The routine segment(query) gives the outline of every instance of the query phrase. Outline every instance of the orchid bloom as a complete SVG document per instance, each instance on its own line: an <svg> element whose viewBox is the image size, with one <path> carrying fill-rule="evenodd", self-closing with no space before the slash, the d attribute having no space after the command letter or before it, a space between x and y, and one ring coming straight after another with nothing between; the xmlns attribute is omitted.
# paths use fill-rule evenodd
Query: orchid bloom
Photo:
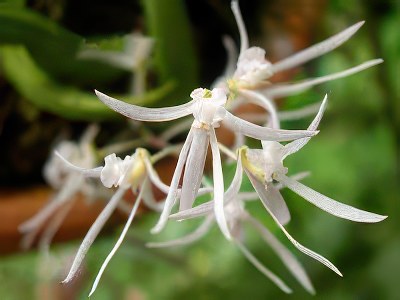
<svg viewBox="0 0 400 300"><path fill-rule="evenodd" d="M134 120L158 122L173 120L192 114L194 119L185 142L182 148L170 186L163 211L158 222L152 230L153 234L160 232L165 226L171 211L177 200L177 193L179 181L183 173L183 179L182 192L180 198L180 211L192 207L200 186L208 147L210 143L213 160L213 171L215 206L215 210L217 221L228 240L230 236L224 219L223 204L224 186L220 154L214 129L223 124L244 135L262 140L286 141L315 135L317 131L287 130L273 129L256 125L241 119L228 112L224 107L227 97L224 89L215 87L212 91L198 87L191 94L192 101L175 107L157 108L145 108L123 102L96 91L96 93L100 100L114 110Z"/></svg>
<svg viewBox="0 0 400 300"><path fill-rule="evenodd" d="M24 234L22 241L22 245L25 249L30 247L39 233L46 221L50 220L49 224L44 231L39 242L40 247L47 251L52 239L74 203L76 193L81 193L91 200L95 197L103 196L104 191L98 188L91 183L85 182L83 176L70 171L59 159L56 155L52 155L44 167L44 176L49 185L58 191L49 201L42 210L19 226L19 230ZM94 139L98 132L99 128L95 125L91 125L86 130L78 143L70 141L62 141L56 147L57 150L74 163L90 168L95 164L96 160L92 145Z"/></svg>
<svg viewBox="0 0 400 300"><path fill-rule="evenodd" d="M240 198L239 193L243 170L244 170L257 193L263 205L275 222L294 246L302 252L317 260L341 276L340 271L326 258L305 247L295 240L283 226L290 221L290 213L285 201L278 190L283 187L287 187L321 209L335 216L358 222L372 223L384 220L386 216L364 211L336 201L315 191L292 178L286 176L288 170L283 165L284 158L296 152L308 143L311 138L303 138L284 145L271 141L262 141L263 149L250 149L243 147L238 150L236 172L231 184L225 194L225 210L227 226L229 230L234 232L236 223L232 223L232 216L237 217L250 218L244 213L241 205L231 203L239 200L244 201L245 197ZM196 207L170 216L170 218L182 220L211 214L214 199ZM326 108L327 98L325 98L318 113L310 125L308 130L316 130ZM250 254L241 248L242 251L259 270L265 274L256 262L255 258L251 258ZM161 243L160 246L182 243L182 240L193 240L193 236L176 241ZM285 290L276 280L272 279L279 286ZM192 235L199 235L200 230ZM157 246L157 244L150 244L150 246ZM226 150L229 155L229 150L221 148ZM255 226L260 229L259 225Z"/></svg>
<svg viewBox="0 0 400 300"><path fill-rule="evenodd" d="M124 159L118 158L115 154L111 154L105 157L105 162L104 166L90 169L82 168L70 163L58 153L56 153L63 161L66 167L82 176L86 177L99 178L103 185L108 188L118 188L106 206L91 227L84 239L76 255L69 272L63 283L69 282L76 274L87 252L106 222L110 217L120 202L127 191L130 190L137 195L135 203L130 212L128 219L120 236L114 247L103 263L95 280L90 295L94 292L106 267L121 244L131 224L139 206L142 200L147 207L158 212L162 210L164 203L156 201L151 188L151 184L166 194L169 190L169 186L165 185L158 176L153 166L154 163L165 156L175 151L174 146L152 156L144 149L138 148L132 156L127 155ZM211 192L211 189L199 189L199 195ZM179 196L182 191L178 188L177 195Z"/></svg>
<svg viewBox="0 0 400 300"><path fill-rule="evenodd" d="M88 177L99 178L104 186L108 188L114 187L118 188L106 206L91 227L84 239L76 255L68 275L63 282L69 282L76 274L87 252L107 220L108 220L127 191L131 189L133 193L138 194L134 205L129 215L128 219L119 239L103 264L96 279L92 292L94 291L107 265L121 244L142 200L149 207L155 210L160 210L160 204L155 201L151 188L150 182L161 190L167 193L168 187L162 183L152 166L152 163L149 163L152 159L146 150L139 147L132 156L127 155L123 160L114 154L106 155L104 166L90 169L82 168L74 165L65 159L58 153L57 154L64 162L66 167L84 177Z"/></svg>
<svg viewBox="0 0 400 300"><path fill-rule="evenodd" d="M223 87L229 90L230 99L236 99L238 100L229 102L229 110L232 110L244 103L249 101L259 105L267 110L271 118L269 126L275 128L279 128L279 120L286 119L297 119L314 113L317 106L313 105L300 109L281 114L276 111L275 105L272 100L277 97L283 97L302 92L316 85L333 80L349 76L383 62L383 59L374 59L343 71L320 77L308 79L295 83L284 83L272 84L267 80L275 74L298 66L335 49L352 37L365 22L359 22L328 39L303 50L273 64L265 58L266 53L265 50L259 47L249 47L249 41L246 28L240 10L238 0L231 0L231 7L239 30L240 38L240 52L237 56L236 48L232 40L228 37L224 37L223 41L228 54L228 59L226 68L223 76L218 78L214 86ZM243 141L243 136L235 132L236 136L239 141ZM237 141L236 146L241 144Z"/></svg>
<svg viewBox="0 0 400 300"><path fill-rule="evenodd" d="M244 229L243 226L245 222L255 229L278 256L288 269L305 289L312 294L316 293L311 282L302 266L289 250L266 228L257 220L245 211L244 205L245 201L252 200L259 196L255 193L239 193L242 180L243 169L241 162L241 156L239 156L236 171L233 179L225 194L226 201L224 208L228 227L234 243L249 261L262 273L273 282L282 290L287 293L293 292L281 279L262 264L248 249L242 242ZM178 246L194 242L204 236L215 222L215 218L213 210L213 200L187 210L179 212L170 216L171 219L184 220L205 216L204 221L194 232L180 238L170 241L154 243L148 243L147 246L152 248Z"/></svg>
<svg viewBox="0 0 400 300"><path fill-rule="evenodd" d="M275 63L272 63L265 59L265 50L258 47L249 47L248 37L245 25L239 7L238 0L231 0L231 6L239 31L241 43L239 56L236 69L232 75L229 85L239 89L256 89L263 93L266 97L281 97L290 95L304 90L318 84L348 76L383 62L382 58L368 61L362 64L344 71L321 77L310 79L294 84L286 84L272 85L262 88L270 77L275 74L300 65L331 51L338 47L344 43L355 34L364 23L364 21L359 22L322 42L316 44ZM228 52L232 52L232 47L227 47ZM233 69L231 67L226 69Z"/></svg>

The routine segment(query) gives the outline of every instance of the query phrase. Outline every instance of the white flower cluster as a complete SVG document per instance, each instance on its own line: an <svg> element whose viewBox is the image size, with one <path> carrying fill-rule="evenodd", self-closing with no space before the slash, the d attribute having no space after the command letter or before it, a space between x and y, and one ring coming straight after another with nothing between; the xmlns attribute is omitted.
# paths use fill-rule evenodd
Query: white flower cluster
<svg viewBox="0 0 400 300"><path fill-rule="evenodd" d="M270 84L267 80L274 74L299 65L334 49L350 38L364 23L359 22L336 35L277 63L271 63L265 59L265 52L262 48L248 46L248 39L237 1L232 1L232 9L238 25L241 38L240 52L238 57L230 39L224 39L229 58L225 74L215 82L213 89L197 88L190 94L192 100L179 106L160 108L146 108L128 104L96 91L98 98L113 110L133 120L148 122L164 122L192 116L191 122L185 120L165 132L161 137L171 137L188 129L188 134L183 145L172 146L154 155L139 147L132 156L126 156L124 160L113 154L106 156L104 167L92 168L71 159L73 165L59 154L70 174L79 173L73 176L98 177L106 188L117 187L116 191L87 234L79 249L65 282L69 282L76 274L90 246L127 191L131 190L138 196L121 235L103 264L93 286L91 295L95 290L108 263L120 245L142 200L146 206L160 213L160 218L150 232L157 233L163 230L169 220L181 220L204 217L204 222L195 232L176 240L159 243L149 243L148 247L162 247L186 244L195 241L207 233L212 224L216 223L225 237L236 245L250 262L285 292L290 293L291 289L277 276L260 263L243 244L243 223L249 223L272 248L307 291L314 294L314 289L303 268L292 254L257 220L246 211L246 201L260 199L267 212L293 245L302 252L319 261L341 276L340 271L328 260L297 242L283 226L291 220L290 212L279 190L287 187L314 205L335 216L353 221L371 223L381 221L387 217L358 209L336 201L315 191L298 181L304 177L304 173L287 176L288 170L283 163L285 158L301 149L318 133L318 127L327 104L327 95L317 110L314 106L288 112L278 112L273 99L302 91L317 84L347 76L380 63L381 59L372 60L350 69L337 73L296 83ZM171 182L167 185L161 181L153 167L154 162L177 150L181 150ZM255 124L251 118L250 122L235 115L236 107L247 103L253 103L265 110L261 121L263 126ZM316 112L316 116L306 130L285 130L280 128L281 120L301 118ZM225 190L222 160L225 156L237 162L235 176ZM221 126L231 130L236 137L234 145L230 148L218 142L216 133ZM205 185L204 178L205 163L209 147L212 155L212 186ZM240 192L244 172L256 191L251 193ZM246 136L260 141L261 149L252 149L245 146ZM152 186L165 193L165 200L159 202L155 201ZM195 206L197 196L211 194L213 200ZM177 205L179 210L173 212Z"/></svg>

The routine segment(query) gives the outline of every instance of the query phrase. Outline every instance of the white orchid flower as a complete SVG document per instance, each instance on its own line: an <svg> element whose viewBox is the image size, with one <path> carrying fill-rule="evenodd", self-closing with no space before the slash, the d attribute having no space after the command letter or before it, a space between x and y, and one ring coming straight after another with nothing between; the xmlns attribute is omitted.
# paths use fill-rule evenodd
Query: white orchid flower
<svg viewBox="0 0 400 300"><path fill-rule="evenodd" d="M224 37L223 42L228 54L227 65L223 76L217 79L213 86L223 87L229 90L230 99L238 99L235 101L230 101L228 109L233 110L240 105L249 101L256 102L268 111L270 119L269 127L277 128L280 120L287 120L296 119L316 113L317 105L312 105L293 111L278 113L272 100L277 97L283 97L302 92L316 85L341 78L346 77L364 70L383 62L383 59L373 59L356 66L343 71L320 77L307 79L299 82L272 84L268 82L268 79L275 74L300 65L333 50L341 45L353 36L365 22L359 22L326 40L314 45L276 63L272 63L265 58L265 50L258 47L249 47L249 41L245 25L240 10L238 0L231 0L231 7L239 30L240 38L240 52L237 56L235 45L230 38ZM244 141L244 137L235 131L236 142L235 147L243 145Z"/></svg>
<svg viewBox="0 0 400 300"><path fill-rule="evenodd" d="M282 196L274 188L272 184L273 180L280 182L319 208L335 216L358 222L375 223L383 220L387 217L376 214L360 210L333 200L305 186L299 182L286 176L287 170L283 165L283 160L288 156L298 151L307 144L310 138L303 138L289 143L284 146L278 143L267 141L262 141L263 150L252 149L248 149L244 151L246 159L245 169L254 187L259 194L265 205L272 207L269 203L274 200L275 204L281 203L279 213L281 216L280 223L285 224L288 220L287 208L284 204ZM308 128L310 130L315 130L318 126L325 110L327 101L326 96L318 113Z"/></svg>
<svg viewBox="0 0 400 300"><path fill-rule="evenodd" d="M243 234L244 230L243 225L246 223L253 227L278 256L289 270L308 292L314 295L315 291L304 269L298 261L282 243L266 228L261 223L246 212L244 208L244 202L258 197L257 193L239 193L242 180L243 169L241 162L241 156L239 156L236 171L233 179L225 194L225 203L224 208L228 227L233 240L235 244L249 261L262 273L279 287L283 291L290 294L292 291L281 279L262 264L248 249L243 242ZM180 238L166 242L148 243L147 246L152 248L178 246L195 242L204 236L215 222L215 217L213 207L213 200L187 210L182 211L170 216L171 219L183 220L205 216L204 222L193 232Z"/></svg>
<svg viewBox="0 0 400 300"><path fill-rule="evenodd" d="M177 200L177 193L179 181L183 173L183 182L180 200L180 210L191 208L200 187L208 146L210 143L213 160L213 177L214 183L215 209L218 223L224 233L226 237L230 238L228 230L225 225L223 209L223 198L224 190L221 160L215 132L215 128L222 124L241 134L261 140L270 140L285 141L314 135L318 132L303 131L275 130L267 127L263 127L250 123L231 114L224 107L227 97L224 89L215 87L212 91L200 88L194 90L191 94L192 101L175 107L157 108L145 108L125 103L97 91L96 93L100 100L114 110L134 120L159 122L177 119L192 114L194 119L186 140L182 148L170 186L165 205L158 222L151 232L159 233L165 226L171 211Z"/></svg>
<svg viewBox="0 0 400 300"><path fill-rule="evenodd" d="M87 177L99 178L105 187L109 188L114 187L118 188L106 206L91 227L84 239L76 255L69 272L63 283L69 282L76 274L87 252L106 222L110 217L122 199L125 194L129 189L137 195L136 201L130 212L128 219L120 236L114 247L103 263L95 280L90 295L94 292L106 267L121 244L131 224L139 206L142 200L147 207L156 211L161 211L164 203L156 201L151 188L151 184L163 192L167 194L170 188L161 181L153 167L153 163L176 150L172 147L152 156L144 149L138 148L132 156L127 155L123 160L114 154L106 155L104 166L90 169L81 168L72 164L64 158L58 152L57 154L64 162L66 167L82 176ZM199 189L199 194L211 193L211 189ZM180 196L182 190L178 189L176 194Z"/></svg>
<svg viewBox="0 0 400 300"><path fill-rule="evenodd" d="M19 226L19 229L24 235L21 243L24 248L29 248L32 244L46 222L50 221L43 232L39 241L40 248L47 251L51 241L69 211L73 206L76 194L81 193L85 196L90 199L103 196L104 191L91 183L85 182L84 177L68 169L59 159L56 155L52 155L44 167L44 177L50 186L58 191L39 212ZM95 155L92 144L99 130L98 126L94 125L90 125L86 130L78 143L70 141L61 141L55 148L66 157L75 163L91 169L96 162Z"/></svg>
<svg viewBox="0 0 400 300"><path fill-rule="evenodd" d="M249 47L248 37L245 25L241 15L238 0L231 0L231 6L239 31L241 43L239 57L237 63L236 71L231 75L234 82L229 84L235 88L256 89L260 89L264 84L268 78L275 74L288 69L296 67L335 49L344 43L354 35L364 23L364 20L353 25L339 33L323 41L303 50L275 63L269 62L265 57L265 50L258 47ZM300 92L318 84L348 76L383 62L383 59L374 59L357 66L344 71L321 77L306 80L299 83L291 84L270 85L260 90L268 97L281 97ZM231 52L232 46L226 49Z"/></svg>
<svg viewBox="0 0 400 300"><path fill-rule="evenodd" d="M231 185L236 187L236 189L228 189L225 196L226 198L225 205L229 205L231 197L227 194L240 188L241 176L238 175L244 170L267 211L294 246L304 253L317 260L328 267L342 277L340 272L329 260L298 243L286 230L283 225L289 222L290 218L290 213L285 201L279 191L280 187L287 187L301 196L311 203L323 210L335 216L357 222L373 223L385 220L386 216L364 211L336 201L313 190L297 181L296 179L286 176L287 170L283 164L283 160L288 156L298 151L307 144L310 138L304 138L289 143L284 146L276 142L270 141L262 141L263 149L249 149L243 146L238 152L238 161L236 173ZM213 201L210 201L189 210L172 215L171 218L176 219L184 219L196 217L208 214ZM316 130L319 124L326 106L327 100L326 96L318 113L308 128L310 130Z"/></svg>

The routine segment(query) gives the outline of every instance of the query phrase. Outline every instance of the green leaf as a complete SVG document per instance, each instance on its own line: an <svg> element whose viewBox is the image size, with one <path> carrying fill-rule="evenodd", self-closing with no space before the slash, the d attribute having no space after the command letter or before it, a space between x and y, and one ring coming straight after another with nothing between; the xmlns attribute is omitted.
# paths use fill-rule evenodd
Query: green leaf
<svg viewBox="0 0 400 300"><path fill-rule="evenodd" d="M122 71L100 62L78 59L76 55L85 42L83 38L63 28L53 21L48 19L33 11L26 9L18 8L2 4L0 11L0 45L24 45L29 51L37 63L48 72L63 80L73 80L81 83L99 81L108 81L121 75Z"/></svg>
<svg viewBox="0 0 400 300"><path fill-rule="evenodd" d="M18 46L5 46L0 49L1 56L3 60L3 69L5 76L19 93L42 110L53 113L68 119L75 120L98 121L118 118L120 115L116 113L99 101L93 92L86 92L71 86L62 85L50 78L47 73L40 69L24 47ZM168 82L162 86L141 96L135 97L124 95L115 96L125 100L129 103L133 103L141 105L154 103L167 95L175 86L173 82Z"/></svg>

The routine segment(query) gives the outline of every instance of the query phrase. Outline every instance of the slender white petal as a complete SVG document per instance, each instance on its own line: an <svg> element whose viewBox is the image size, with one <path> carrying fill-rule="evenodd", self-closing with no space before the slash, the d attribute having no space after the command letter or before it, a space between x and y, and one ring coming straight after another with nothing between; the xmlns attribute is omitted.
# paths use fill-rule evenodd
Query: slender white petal
<svg viewBox="0 0 400 300"><path fill-rule="evenodd" d="M188 153L192 142L193 136L192 128L188 134L187 138L181 150L179 157L173 176L165 203L164 208L156 225L151 229L151 233L155 234L160 232L165 226L168 220L169 215L176 201L177 196L178 192L178 187L184 165L187 159Z"/></svg>
<svg viewBox="0 0 400 300"><path fill-rule="evenodd" d="M292 291L281 279L262 264L242 243L235 239L235 243L247 259L262 273L268 278L283 291L288 294L292 293Z"/></svg>
<svg viewBox="0 0 400 300"><path fill-rule="evenodd" d="M90 292L89 297L93 294L96 289L101 277L107 266L110 261L122 243L131 224L133 220L141 201L144 188L143 185L136 199L136 200L131 212L120 236L113 248L108 255L102 265L96 277ZM144 184L146 181L145 179Z"/></svg>
<svg viewBox="0 0 400 300"><path fill-rule="evenodd" d="M278 112L278 116L280 120L280 121L297 120L314 115L317 113L321 105L321 103L315 103L303 107L298 109L292 110L282 111Z"/></svg>
<svg viewBox="0 0 400 300"><path fill-rule="evenodd" d="M266 209L273 219L289 240L295 247L305 254L309 256L323 264L332 270L340 276L343 276L339 270L327 259L321 255L307 248L294 239L287 231L270 209L266 205L265 207Z"/></svg>
<svg viewBox="0 0 400 300"><path fill-rule="evenodd" d="M300 172L295 174L291 176L290 177L294 180L298 181L302 180L307 177L310 176L311 172L307 171L303 171L305 172ZM274 184L275 188L279 189L278 190L282 189L286 187L282 182L278 182Z"/></svg>
<svg viewBox="0 0 400 300"><path fill-rule="evenodd" d="M254 177L250 172L246 170L246 173L252 185L256 191L263 204L267 209L272 211L277 218L281 224L287 224L290 220L290 213L285 201L278 190L271 184L267 184L266 186Z"/></svg>
<svg viewBox="0 0 400 300"><path fill-rule="evenodd" d="M257 192L241 192L241 193L237 195L238 202L239 201L246 201L259 200L259 196L258 196Z"/></svg>
<svg viewBox="0 0 400 300"><path fill-rule="evenodd" d="M336 201L328 197L323 195L316 191L291 178L284 175L279 175L278 180L282 182L286 186L309 202L323 210L335 216L353 221L360 222L371 223L380 222L388 217L369 212L361 210L345 204Z"/></svg>
<svg viewBox="0 0 400 300"><path fill-rule="evenodd" d="M78 190L82 183L83 179L80 175L76 176L69 176L66 182L60 191L47 203L43 209L42 209L36 214L31 218L23 223L19 227L19 231L23 233L31 230L38 227L42 226L47 219L52 216L54 212L68 201L73 200L72 198Z"/></svg>
<svg viewBox="0 0 400 300"><path fill-rule="evenodd" d="M110 200L106 206L97 218L86 235L77 253L73 262L70 270L66 278L61 283L67 283L73 279L77 272L83 260L91 245L94 241L97 236L104 225L114 211L127 189L129 187L120 187L113 196Z"/></svg>
<svg viewBox="0 0 400 300"><path fill-rule="evenodd" d="M67 202L58 210L53 211L51 215L48 216L42 223L31 229L24 235L21 241L21 245L22 249L28 249L31 247L39 233L41 232L43 223L49 219L50 219L50 223L46 227L41 235L39 242L39 249L43 250L44 253L48 251L51 240L73 205L75 198L71 198L72 201Z"/></svg>
<svg viewBox="0 0 400 300"><path fill-rule="evenodd" d="M240 154L238 157L236 169L234 176L231 183L226 191L225 196L225 198L229 199L229 201L239 193L242 181L243 175L243 170L241 158Z"/></svg>
<svg viewBox="0 0 400 300"><path fill-rule="evenodd" d="M184 210L172 215L170 215L170 219L175 219L180 220L193 218L206 215L212 212L214 205L214 199L205 203L199 205L190 209ZM239 192L241 186L243 169L242 167L241 156L239 156L238 159L237 166L234 177L224 196L225 198L225 205L231 201L235 197L236 197Z"/></svg>
<svg viewBox="0 0 400 300"><path fill-rule="evenodd" d="M93 142L93 141L97 135L99 133L100 129L99 125L95 124L90 124L85 130L80 139L80 144L89 144Z"/></svg>
<svg viewBox="0 0 400 300"><path fill-rule="evenodd" d="M145 165L147 174L148 174L151 183L152 183L160 190L165 193L168 194L170 187L164 183L162 182L157 173L154 169L151 163L147 157L145 157L144 160Z"/></svg>
<svg viewBox="0 0 400 300"><path fill-rule="evenodd" d="M204 222L193 232L180 238L164 242L151 242L146 244L147 247L152 248L157 248L168 247L179 246L189 244L194 242L198 240L204 236L210 229L212 225L214 222L214 218L212 215L208 215L210 216L207 216Z"/></svg>
<svg viewBox="0 0 400 300"><path fill-rule="evenodd" d="M239 118L226 111L225 117L222 123L232 130L250 137L261 140L276 141L288 141L306 137L314 136L318 133L317 131L297 130L291 130L273 129L256 125Z"/></svg>
<svg viewBox="0 0 400 300"><path fill-rule="evenodd" d="M271 127L275 129L279 129L280 127L280 122L275 105L270 99L260 93L248 90L240 90L240 92L239 93L245 97L247 97L250 102L252 102L262 107L269 113L270 117L270 126L268 127Z"/></svg>
<svg viewBox="0 0 400 300"><path fill-rule="evenodd" d="M224 77L228 77L232 76L236 68L236 63L238 59L238 55L236 46L233 40L230 36L223 36L223 37L222 41L227 54L227 61L224 72Z"/></svg>
<svg viewBox="0 0 400 300"><path fill-rule="evenodd" d="M161 181L148 158L144 158L146 169L147 172L150 180L158 189L167 194L169 193L170 187ZM213 189L212 187L203 187L199 189L198 194L199 196L205 194L210 193L214 190ZM179 197L181 192L181 189L177 189L177 197Z"/></svg>
<svg viewBox="0 0 400 300"><path fill-rule="evenodd" d="M193 128L193 138L187 159L184 172L180 200L179 211L185 210L191 208L197 195L199 189L201 184L201 180L203 176L204 167L207 154L208 144L209 146L208 130L201 128Z"/></svg>
<svg viewBox="0 0 400 300"><path fill-rule="evenodd" d="M261 92L268 97L276 98L277 97L284 97L298 93L306 90L316 85L326 82L349 76L376 65L381 63L384 61L381 59L375 59L363 63L359 65L340 72L335 73L320 77L308 79L297 83L280 84L271 86L270 88L267 88Z"/></svg>
<svg viewBox="0 0 400 300"><path fill-rule="evenodd" d="M20 240L20 245L23 250L28 250L33 244L35 240L35 239L39 234L42 228L43 227L38 226L38 227L33 228L29 231L23 234L21 241Z"/></svg>
<svg viewBox="0 0 400 300"><path fill-rule="evenodd" d="M45 229L40 239L39 244L39 248L43 252L48 252L52 240L57 232L61 226L66 217L72 208L75 201L70 201L70 202L57 212L51 220L50 223Z"/></svg>
<svg viewBox="0 0 400 300"><path fill-rule="evenodd" d="M311 138L308 137L306 138L299 139L285 145L283 149L284 153L283 152L282 160L286 158L288 156L298 151L303 147L309 142ZM311 123L308 128L308 130L317 130L317 129L322 118L327 104L327 95L325 95L324 99L318 112L318 113Z"/></svg>
<svg viewBox="0 0 400 300"><path fill-rule="evenodd" d="M242 54L245 50L249 48L249 45L248 36L244 22L241 13L238 0L232 0L231 3L231 8L233 13L239 30L241 46L240 47L240 54Z"/></svg>
<svg viewBox="0 0 400 300"><path fill-rule="evenodd" d="M54 154L62 160L70 170L80 173L86 177L100 177L101 172L103 168L104 167L99 167L91 169L82 168L77 166L76 166L63 157L56 149L54 152Z"/></svg>
<svg viewBox="0 0 400 300"><path fill-rule="evenodd" d="M257 220L248 214L245 219L260 233L262 237L265 241L276 253L289 270L303 287L311 294L315 294L315 290L305 270L298 260L272 233Z"/></svg>
<svg viewBox="0 0 400 300"><path fill-rule="evenodd" d="M310 60L320 56L335 49L348 40L351 36L357 32L360 27L365 23L362 21L357 23L337 34L323 41L301 51L291 56L276 63L271 66L271 72L275 73L298 66Z"/></svg>
<svg viewBox="0 0 400 300"><path fill-rule="evenodd" d="M163 210L164 202L162 201L157 201L155 200L151 185L147 177L146 179L142 185L141 191L144 204L149 208L157 212L161 212Z"/></svg>
<svg viewBox="0 0 400 300"><path fill-rule="evenodd" d="M229 240L231 239L225 215L224 204L224 185L222 169L220 153L214 129L212 127L210 130L210 142L212 154L213 164L213 172L214 194L214 212L216 220L221 230L225 237Z"/></svg>
<svg viewBox="0 0 400 300"><path fill-rule="evenodd" d="M179 220L185 220L194 218L207 215L211 213L213 210L215 204L213 199L210 201L206 202L195 207L188 209L189 210L180 211L176 213L169 216L170 219Z"/></svg>
<svg viewBox="0 0 400 300"><path fill-rule="evenodd" d="M259 199L257 192L242 192L237 195L237 199L240 201L254 201ZM291 176L291 178L298 181L310 176L311 173L307 171L302 172L296 173L297 174ZM274 184L274 187L279 190L285 187L281 182L279 182Z"/></svg>
<svg viewBox="0 0 400 300"><path fill-rule="evenodd" d="M96 95L102 102L108 106L113 110L129 118L140 121L145 121L160 122L172 120L184 117L191 114L193 106L196 102L193 100L184 104L172 107L158 108L146 108L123 102L114 98L108 96L96 90L95 91Z"/></svg>

